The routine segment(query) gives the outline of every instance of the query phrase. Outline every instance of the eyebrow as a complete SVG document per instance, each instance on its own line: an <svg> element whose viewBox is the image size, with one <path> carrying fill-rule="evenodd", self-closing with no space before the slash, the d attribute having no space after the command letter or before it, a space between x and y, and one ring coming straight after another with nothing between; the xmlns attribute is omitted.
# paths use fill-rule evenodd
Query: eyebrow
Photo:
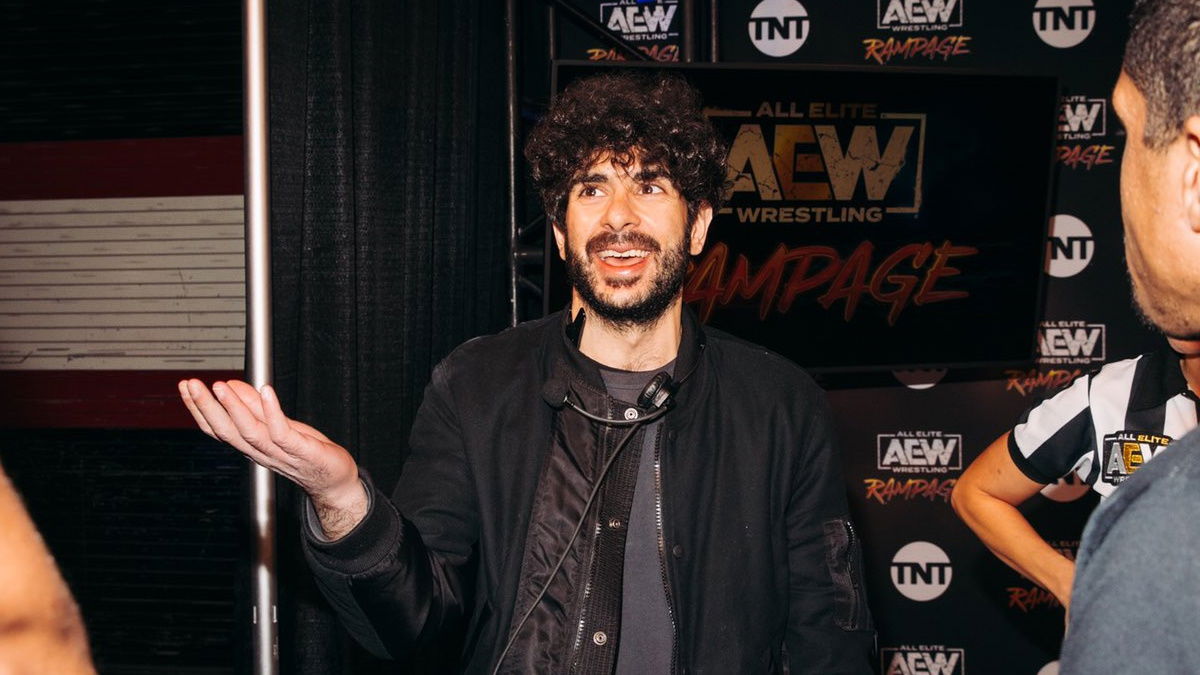
<svg viewBox="0 0 1200 675"><path fill-rule="evenodd" d="M648 183L669 176L666 171L658 167L647 167L630 176L636 183ZM606 184L609 180L608 174L600 173L591 173L582 176L574 181L571 185L583 185Z"/></svg>
<svg viewBox="0 0 1200 675"><path fill-rule="evenodd" d="M634 180L640 183L647 183L668 176L667 172L661 168L652 166L641 169L636 175L632 176Z"/></svg>
<svg viewBox="0 0 1200 675"><path fill-rule="evenodd" d="M574 181L573 184L600 184L608 182L608 178L605 174L597 173L591 173L583 176Z"/></svg>

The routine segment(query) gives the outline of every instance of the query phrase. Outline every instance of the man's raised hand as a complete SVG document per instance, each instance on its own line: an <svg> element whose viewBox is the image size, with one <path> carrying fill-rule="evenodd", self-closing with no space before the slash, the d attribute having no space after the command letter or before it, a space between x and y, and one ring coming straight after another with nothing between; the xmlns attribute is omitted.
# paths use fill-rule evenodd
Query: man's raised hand
<svg viewBox="0 0 1200 675"><path fill-rule="evenodd" d="M301 487L311 498L326 535L334 540L348 533L365 516L369 502L358 476L357 464L346 450L309 425L284 416L274 389L267 384L260 393L244 381L214 382L211 393L201 380L189 379L178 382L181 397L203 432L230 445L257 463L289 479Z"/></svg>

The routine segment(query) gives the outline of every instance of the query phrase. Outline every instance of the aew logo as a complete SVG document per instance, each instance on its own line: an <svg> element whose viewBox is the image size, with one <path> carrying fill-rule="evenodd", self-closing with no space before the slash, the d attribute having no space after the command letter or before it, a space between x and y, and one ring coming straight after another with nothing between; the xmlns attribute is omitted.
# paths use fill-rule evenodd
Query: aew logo
<svg viewBox="0 0 1200 675"><path fill-rule="evenodd" d="M1037 345L1038 354L1037 363L1044 365L1077 365L1106 361L1105 345L1106 325L1098 323L1088 323L1078 320L1065 320L1063 321L1043 321L1039 329Z"/></svg>
<svg viewBox="0 0 1200 675"><path fill-rule="evenodd" d="M1064 98L1060 105L1058 120L1058 139L1065 141L1074 141L1085 140L1106 135L1107 100L1103 98L1087 98L1083 96L1072 96Z"/></svg>
<svg viewBox="0 0 1200 675"><path fill-rule="evenodd" d="M1050 222L1050 230L1047 243L1046 272L1057 278L1067 278L1077 274L1087 267L1094 255L1095 242L1090 230L1084 222L1075 216L1064 214L1060 214L1053 217Z"/></svg>
<svg viewBox="0 0 1200 675"><path fill-rule="evenodd" d="M779 222L821 222L836 219L852 222L879 222L883 213L919 213L925 115L879 113L877 118L869 118L860 110L858 118L847 121L830 117L831 123L797 124L784 123L772 124L748 123L739 126L728 156L729 198L743 192L754 193L761 201L826 202L843 208L818 214L802 209L788 209L788 219L779 214L785 209L762 207L736 209L740 222L764 222L783 217ZM838 104L824 104L818 110L840 110Z"/></svg>
<svg viewBox="0 0 1200 675"><path fill-rule="evenodd" d="M900 431L893 434L877 434L877 469L888 470L899 473L947 473L951 470L962 470L962 438L960 434L944 434L940 431Z"/></svg>
<svg viewBox="0 0 1200 675"><path fill-rule="evenodd" d="M678 37L678 31L671 31L671 26L678 7L678 0L664 0L652 3L628 0L615 3L609 2L600 4L601 21L609 31L620 34L623 39L630 42L645 41L661 41Z"/></svg>
<svg viewBox="0 0 1200 675"><path fill-rule="evenodd" d="M798 50L806 42L809 32L809 18L803 5L795 0L763 0L753 9L748 22L748 29L750 38L755 47L763 54L774 57L788 56Z"/></svg>
<svg viewBox="0 0 1200 675"><path fill-rule="evenodd" d="M1089 36L1095 24L1096 12L1092 0L1038 0L1032 14L1033 26L1036 33L1045 43L1053 47L1066 49L1078 45Z"/></svg>
<svg viewBox="0 0 1200 675"><path fill-rule="evenodd" d="M934 31L963 26L963 4L965 0L877 0L877 28L895 31Z"/></svg>
<svg viewBox="0 0 1200 675"><path fill-rule="evenodd" d="M883 675L965 675L965 654L962 648L949 648L939 645L906 645L894 648L880 648L882 671Z"/></svg>
<svg viewBox="0 0 1200 675"><path fill-rule="evenodd" d="M896 589L903 595L912 600L922 602L934 600L942 595L950 584L953 574L952 565L946 553L937 545L923 541L916 541L906 545L896 552L890 566L891 579Z"/></svg>
<svg viewBox="0 0 1200 675"><path fill-rule="evenodd" d="M1104 436L1101 480L1114 486L1120 484L1139 468L1169 445L1173 439L1168 436L1137 431L1126 430Z"/></svg>

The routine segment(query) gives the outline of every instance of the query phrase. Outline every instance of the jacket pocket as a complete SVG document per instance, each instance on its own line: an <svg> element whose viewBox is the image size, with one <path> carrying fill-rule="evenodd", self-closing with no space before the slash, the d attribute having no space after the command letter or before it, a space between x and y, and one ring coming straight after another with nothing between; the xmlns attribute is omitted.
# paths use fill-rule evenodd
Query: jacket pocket
<svg viewBox="0 0 1200 675"><path fill-rule="evenodd" d="M845 630L860 630L868 628L870 623L862 574L861 546L852 524L846 518L836 518L823 522L827 564L834 588L834 616L836 625Z"/></svg>

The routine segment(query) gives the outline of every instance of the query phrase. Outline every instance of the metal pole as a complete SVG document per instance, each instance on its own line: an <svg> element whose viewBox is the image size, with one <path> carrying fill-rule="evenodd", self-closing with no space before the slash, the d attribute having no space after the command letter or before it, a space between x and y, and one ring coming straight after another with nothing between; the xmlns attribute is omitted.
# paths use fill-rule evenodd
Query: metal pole
<svg viewBox="0 0 1200 675"><path fill-rule="evenodd" d="M266 13L264 0L243 0L244 64L244 139L245 183L244 196L247 300L247 333L246 378L258 389L272 381L271 340L268 121ZM252 630L253 672L257 675L277 675L279 671L278 650L275 531L275 499L273 478L269 469L251 463L254 538Z"/></svg>
<svg viewBox="0 0 1200 675"><path fill-rule="evenodd" d="M715 63L719 62L719 48L720 44L719 35L720 23L719 25L718 0L711 0L710 5L709 17L710 25L710 43L709 58L710 62Z"/></svg>
<svg viewBox="0 0 1200 675"><path fill-rule="evenodd" d="M547 23L548 27L547 44L548 62L551 66L558 57L558 45L557 22L555 6L552 4L547 4Z"/></svg>
<svg viewBox="0 0 1200 675"><path fill-rule="evenodd" d="M682 53L682 60L686 63L691 63L695 61L695 11L694 0L681 0L683 10Z"/></svg>
<svg viewBox="0 0 1200 675"><path fill-rule="evenodd" d="M514 327L519 321L519 264L517 253L519 242L519 230L517 196L517 134L518 114L516 69L517 31L516 25L517 15L516 0L506 0L505 9L505 108L507 138L508 202L509 274L511 312L510 321Z"/></svg>
<svg viewBox="0 0 1200 675"><path fill-rule="evenodd" d="M552 255L554 250L553 243L552 224L548 214L543 222L543 240L541 266L542 271L541 280L541 315L546 317L550 312L550 294L547 289L547 279L551 276ZM546 3L548 29L547 42L548 70L552 72L553 63L559 56L557 11L554 4ZM550 96L552 99L556 92L551 91ZM553 77L548 77L548 81L552 81Z"/></svg>

